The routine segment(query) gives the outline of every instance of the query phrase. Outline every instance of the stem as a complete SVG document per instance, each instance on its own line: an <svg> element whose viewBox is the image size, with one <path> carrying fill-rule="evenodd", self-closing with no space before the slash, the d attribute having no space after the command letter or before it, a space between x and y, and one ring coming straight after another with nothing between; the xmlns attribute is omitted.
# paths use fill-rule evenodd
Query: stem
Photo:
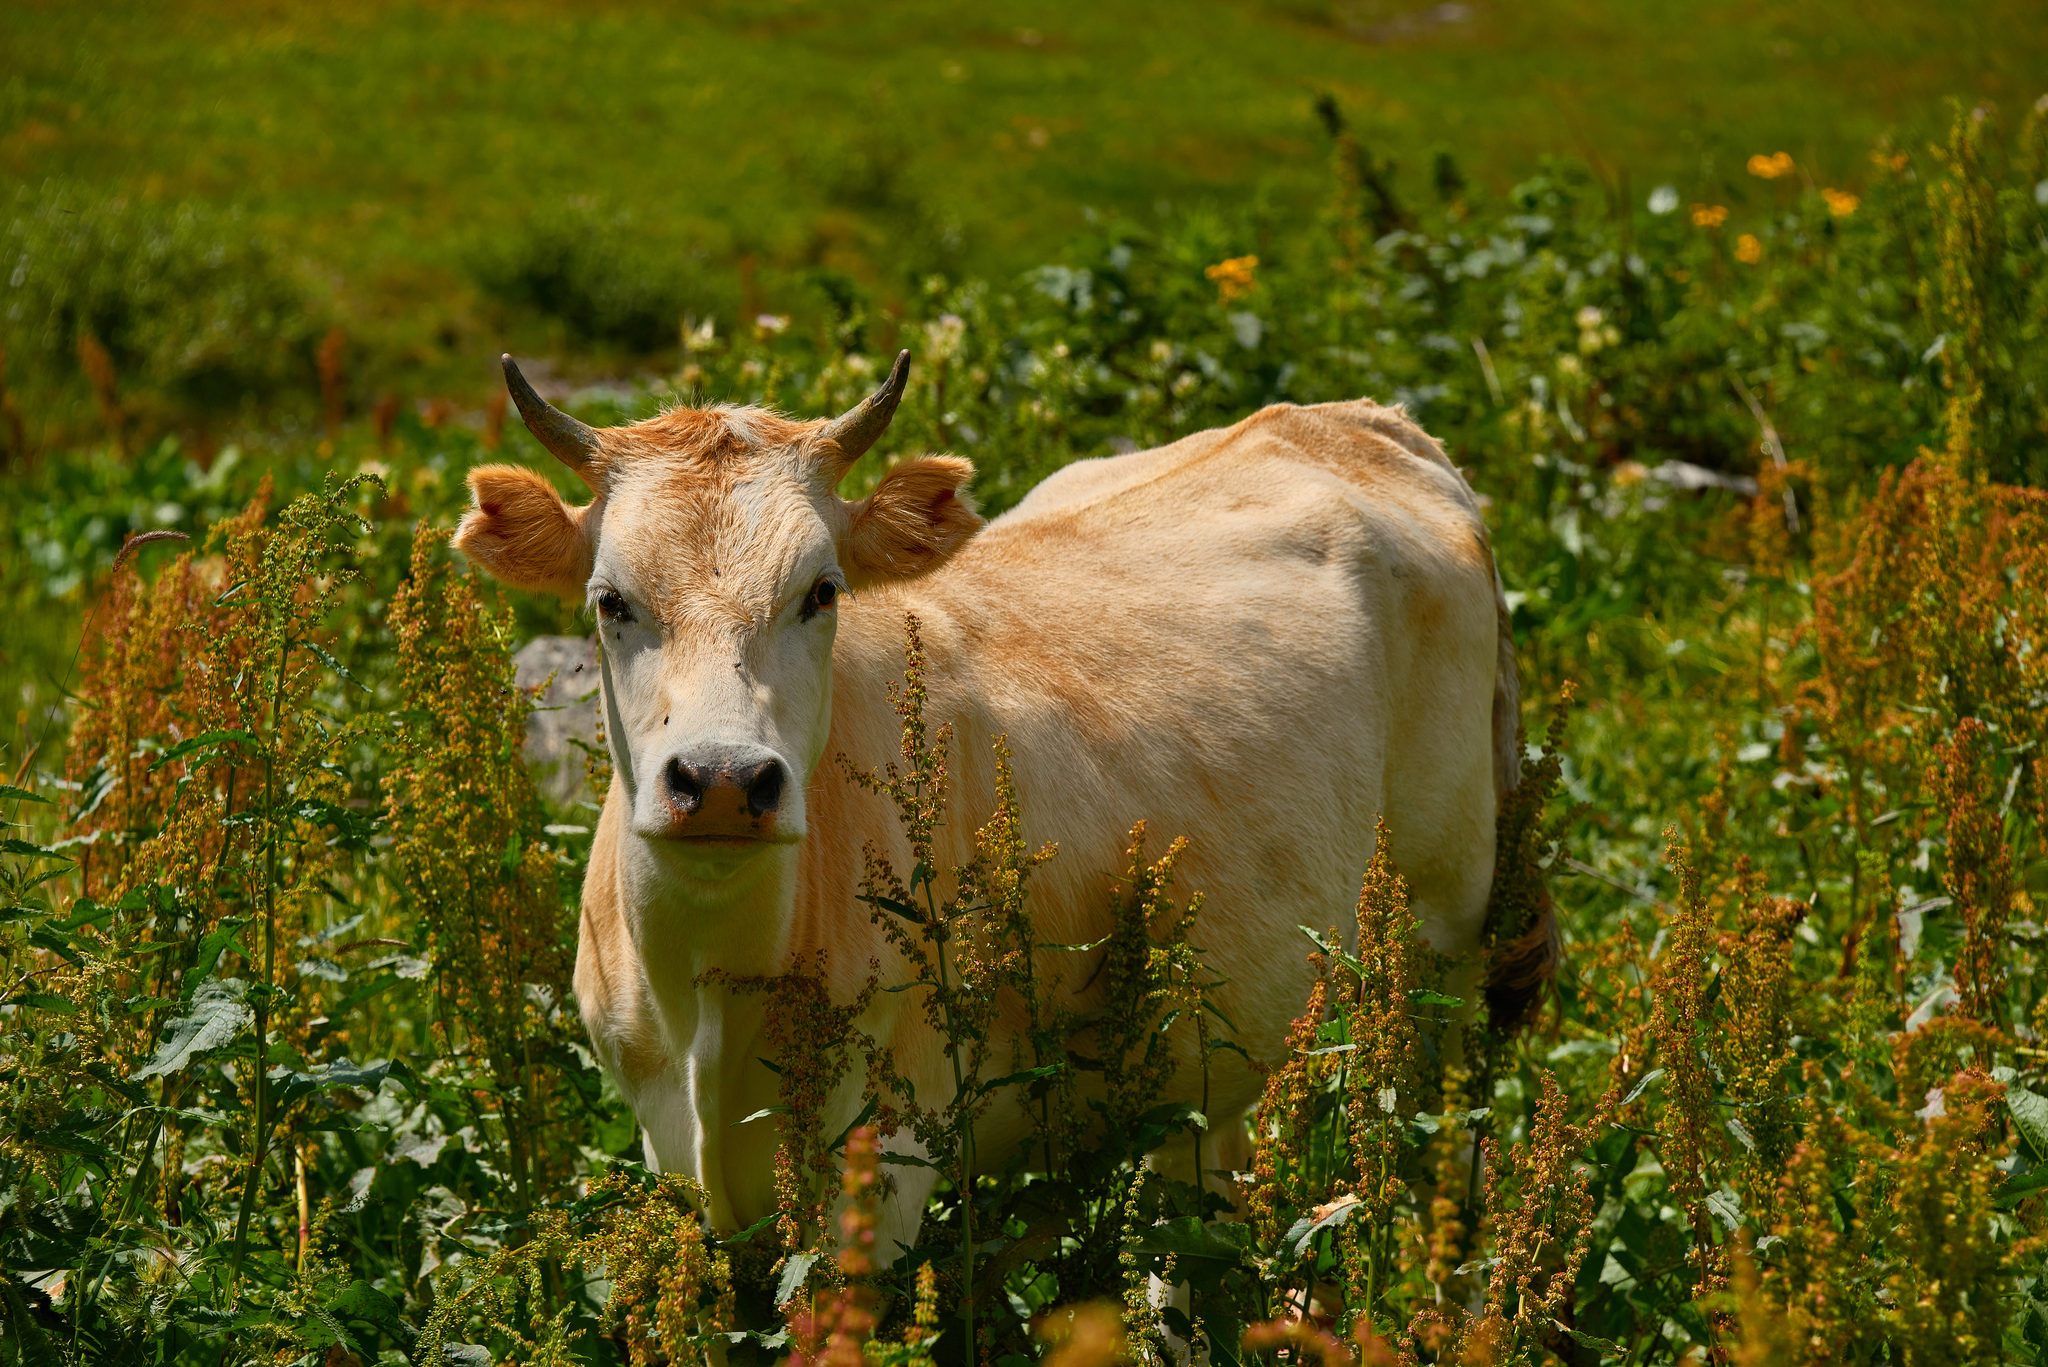
<svg viewBox="0 0 2048 1367"><path fill-rule="evenodd" d="M1200 1056L1202 1067L1202 1116L1206 1124L1214 1123L1210 1113L1210 1051L1208 1047L1208 1033L1201 995L1198 988L1195 1008ZM1198 1194L1207 1195L1202 1158L1202 1140L1205 1130L1197 1127L1194 1134L1195 1164L1195 1177Z"/></svg>
<svg viewBox="0 0 2048 1367"><path fill-rule="evenodd" d="M269 993L275 966L275 897L277 881L276 748L279 743L283 692L290 645L288 635L281 634L271 705L270 744L265 747L265 854L263 975L255 1009L255 1114L248 1170L238 1212L229 1276L231 1284L237 1282L246 1250L247 1234L268 1140L267 1034L269 1021Z"/></svg>
<svg viewBox="0 0 2048 1367"><path fill-rule="evenodd" d="M973 1138L971 1113L959 1111L956 1119L965 1118L967 1122L959 1131L959 1184L962 1218L962 1260L964 1291L964 1316L967 1340L967 1360L974 1363L973 1211ZM935 955L941 991L941 1001L947 1024L948 1055L955 1083L954 1107L961 1108L965 1081L960 1064L958 1035L952 1007L945 938L937 938ZM923 886L929 926L940 926L940 918L933 892L935 877L927 865Z"/></svg>
<svg viewBox="0 0 2048 1367"><path fill-rule="evenodd" d="M297 1271L300 1276L304 1276L310 1231L310 1204L305 1161L303 1151L299 1150L294 1153L296 1176L296 1190L298 1217Z"/></svg>

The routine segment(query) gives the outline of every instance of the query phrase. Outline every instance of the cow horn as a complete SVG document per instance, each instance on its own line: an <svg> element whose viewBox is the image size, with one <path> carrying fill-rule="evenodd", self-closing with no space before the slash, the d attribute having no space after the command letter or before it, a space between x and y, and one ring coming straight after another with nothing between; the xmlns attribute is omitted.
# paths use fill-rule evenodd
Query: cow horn
<svg viewBox="0 0 2048 1367"><path fill-rule="evenodd" d="M541 444L589 484L595 472L590 467L601 451L601 440L597 432L549 404L531 387L509 353L502 356L501 361L509 393L528 429Z"/></svg>
<svg viewBox="0 0 2048 1367"><path fill-rule="evenodd" d="M836 448L838 468L843 474L877 441L888 426L906 387L911 353L905 350L900 352L887 379L878 390L831 423L821 435L822 441L830 443Z"/></svg>

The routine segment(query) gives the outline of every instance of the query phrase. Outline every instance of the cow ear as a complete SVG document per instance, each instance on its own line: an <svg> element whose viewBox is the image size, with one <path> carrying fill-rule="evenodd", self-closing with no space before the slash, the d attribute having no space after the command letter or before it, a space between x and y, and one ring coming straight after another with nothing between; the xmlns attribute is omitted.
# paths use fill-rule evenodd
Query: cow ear
<svg viewBox="0 0 2048 1367"><path fill-rule="evenodd" d="M887 472L871 496L851 507L846 568L855 584L916 576L944 562L983 525L963 487L974 475L971 463L955 456L915 458Z"/></svg>
<svg viewBox="0 0 2048 1367"><path fill-rule="evenodd" d="M467 478L474 502L458 527L453 544L477 566L507 585L524 590L554 593L574 601L582 598L591 573L593 553L584 524L592 504L571 509L542 474L519 467L492 465L474 468Z"/></svg>

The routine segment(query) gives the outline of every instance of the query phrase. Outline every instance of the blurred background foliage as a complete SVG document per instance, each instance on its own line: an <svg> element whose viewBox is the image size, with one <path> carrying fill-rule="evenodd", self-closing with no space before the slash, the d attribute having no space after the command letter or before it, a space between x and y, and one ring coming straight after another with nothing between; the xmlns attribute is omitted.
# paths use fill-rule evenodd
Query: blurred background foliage
<svg viewBox="0 0 2048 1367"><path fill-rule="evenodd" d="M1788 188L1744 173L1752 153L1789 150L1807 181L1860 189L1872 143L1886 132L1938 132L1943 97L2022 107L2048 61L2048 38L2027 0L1992 0L1948 13L1896 0L1854 6L1662 3L1410 4L1387 0L1200 0L1173 13L1069 3L848 7L815 0L679 5L406 4L377 1L316 14L247 0L78 8L29 0L0 14L0 179L34 192L18 217L67 194L70 210L121 197L140 231L191 203L234 210L302 284L315 335L338 322L355 341L359 412L383 393L477 405L495 385L488 361L507 339L521 352L576 346L578 366L617 374L678 339L631 299L735 319L829 312L819 275L855 282L886 312L908 304L929 272L1002 280L1056 256L1091 213L1159 228L1170 214L1261 207L1277 223L1313 213L1323 198L1326 139L1313 106L1332 95L1404 204L1501 197L1550 154L1574 157L1612 208L1668 182L1740 216L1773 208ZM632 228L576 253L606 263L602 281L517 264L580 230L628 219ZM315 380L301 351L297 380L309 395Z"/></svg>

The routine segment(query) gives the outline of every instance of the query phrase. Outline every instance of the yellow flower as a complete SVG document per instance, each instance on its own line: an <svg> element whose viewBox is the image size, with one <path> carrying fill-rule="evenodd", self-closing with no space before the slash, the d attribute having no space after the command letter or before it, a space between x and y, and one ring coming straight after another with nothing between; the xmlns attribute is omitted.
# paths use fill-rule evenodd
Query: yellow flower
<svg viewBox="0 0 2048 1367"><path fill-rule="evenodd" d="M1715 205L1694 204L1691 209L1691 217L1694 224L1701 227L1718 228L1728 219L1729 211L1725 206Z"/></svg>
<svg viewBox="0 0 2048 1367"><path fill-rule="evenodd" d="M1763 253L1762 244L1758 238L1750 234L1742 234L1738 239L1735 250L1736 257L1745 264L1754 265L1761 260Z"/></svg>
<svg viewBox="0 0 2048 1367"><path fill-rule="evenodd" d="M1855 212L1860 203L1859 197L1852 193L1825 187L1821 193L1832 215L1839 217L1845 217Z"/></svg>
<svg viewBox="0 0 2048 1367"><path fill-rule="evenodd" d="M1256 254L1228 259L1204 269L1206 277L1217 284L1220 303L1226 303L1252 292L1256 286L1255 272L1259 262Z"/></svg>
<svg viewBox="0 0 2048 1367"><path fill-rule="evenodd" d="M1908 160L1907 155L1903 152L1889 154L1880 147L1871 153L1871 160L1877 165L1896 171L1904 171Z"/></svg>
<svg viewBox="0 0 2048 1367"><path fill-rule="evenodd" d="M1791 174L1795 168L1794 162L1787 152L1780 151L1768 156L1760 154L1754 155L1748 160L1747 167L1749 173L1760 178L1775 179Z"/></svg>

